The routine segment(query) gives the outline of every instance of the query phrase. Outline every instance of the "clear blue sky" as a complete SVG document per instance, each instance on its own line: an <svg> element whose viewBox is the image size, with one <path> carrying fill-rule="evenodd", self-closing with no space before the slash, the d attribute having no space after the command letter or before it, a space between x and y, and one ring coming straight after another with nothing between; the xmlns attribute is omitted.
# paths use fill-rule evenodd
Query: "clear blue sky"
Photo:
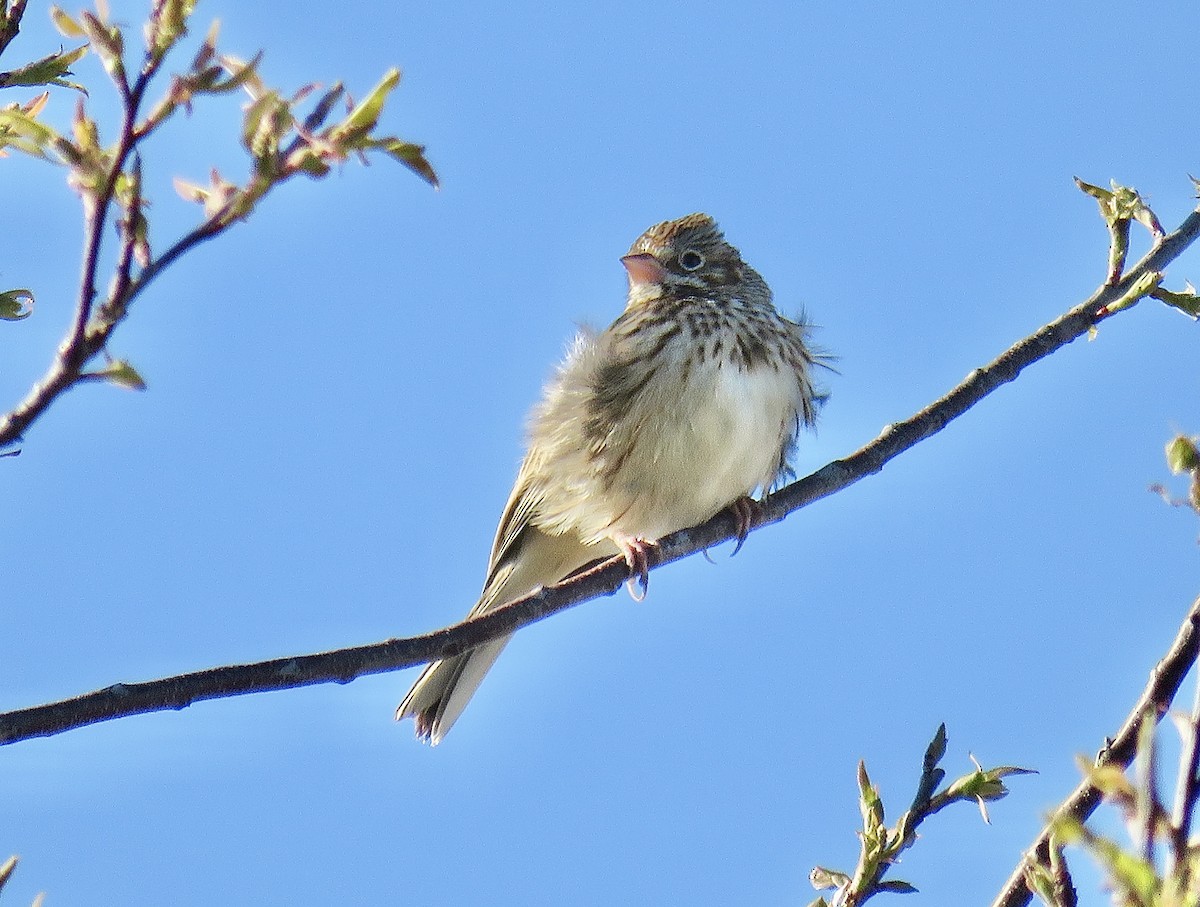
<svg viewBox="0 0 1200 907"><path fill-rule="evenodd" d="M1200 172L1193 46L1200 15L1193 3L794 4L349 2L299 14L294 4L201 3L196 32L219 17L224 49L245 57L265 47L264 77L282 88L341 78L361 94L392 64L406 72L384 126L427 147L444 183L436 193L387 160L282 191L247 225L184 260L143 299L111 347L147 377L146 394L93 386L73 392L31 431L21 457L0 461L4 633L0 635L0 708L17 708L127 681L409 635L459 620L474 600L521 451L523 418L579 321L607 324L623 306L621 255L646 225L701 209L714 215L790 312L806 308L840 362L819 432L801 445L801 474L854 450L1089 293L1103 277L1106 237L1095 207L1070 178L1137 185L1171 227L1195 204L1187 174ZM1166 476L1161 447L1176 428L1200 433L1196 326L1149 302L1044 362L879 474L754 536L733 560L726 547L654 573L644 603L621 595L582 606L520 633L444 745L430 751L390 717L416 672L209 703L0 748L0 851L24 857L5 903L73 904L807 904L813 864L849 868L857 850L856 761L865 758L895 817L911 796L923 748L941 720L950 728L949 771L966 772L969 758L1034 767L984 825L969 807L938 817L897 874L919 886L924 907L988 902L1049 809L1078 781L1073 759L1114 732L1197 591L1197 520L1146 491ZM5 238L0 283L37 292L35 317L0 329L0 406L14 402L42 372L68 321L78 267L79 213L60 171L15 156L0 163ZM159 248L196 219L169 181L245 169L232 134L241 98L225 98L179 121L145 153ZM37 2L5 68L60 45ZM1171 271L1169 285L1200 279L1200 257L1190 251ZM143 4L115 6L136 41ZM61 122L76 100L60 91L48 115ZM1081 889L1099 904L1098 881L1082 871ZM99 85L94 59L78 72Z"/></svg>

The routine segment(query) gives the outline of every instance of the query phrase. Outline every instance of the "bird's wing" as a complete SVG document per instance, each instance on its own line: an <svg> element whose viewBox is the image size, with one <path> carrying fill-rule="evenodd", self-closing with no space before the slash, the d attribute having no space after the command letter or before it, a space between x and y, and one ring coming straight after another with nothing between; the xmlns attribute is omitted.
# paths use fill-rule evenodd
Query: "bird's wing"
<svg viewBox="0 0 1200 907"><path fill-rule="evenodd" d="M490 557L483 595L469 616L475 616L488 610L495 604L494 592L503 582L504 575L511 571L511 567L524 542L527 532L531 527L531 517L536 512L540 498L531 481L532 469L528 455L520 468L514 487L499 522Z"/></svg>

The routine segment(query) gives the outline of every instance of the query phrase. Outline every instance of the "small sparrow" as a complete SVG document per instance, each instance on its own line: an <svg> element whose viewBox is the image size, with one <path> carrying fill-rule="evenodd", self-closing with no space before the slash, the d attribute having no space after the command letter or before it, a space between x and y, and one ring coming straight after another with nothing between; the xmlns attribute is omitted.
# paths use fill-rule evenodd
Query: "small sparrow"
<svg viewBox="0 0 1200 907"><path fill-rule="evenodd" d="M766 282L726 240L711 217L698 213L650 227L621 259L629 275L629 292L624 312L604 332L581 331L531 416L528 450L496 533L483 592L469 616L475 617L545 585L556 583L597 560L621 554L644 592L647 579L647 551L664 535L706 521L724 508L734 509L741 543L758 513L751 494L768 491L788 472L787 462L801 427L813 424L818 400L812 373L823 357L808 345L809 325L779 315ZM449 732L510 636L427 666L397 710L396 719L414 717L417 736L435 745Z"/></svg>

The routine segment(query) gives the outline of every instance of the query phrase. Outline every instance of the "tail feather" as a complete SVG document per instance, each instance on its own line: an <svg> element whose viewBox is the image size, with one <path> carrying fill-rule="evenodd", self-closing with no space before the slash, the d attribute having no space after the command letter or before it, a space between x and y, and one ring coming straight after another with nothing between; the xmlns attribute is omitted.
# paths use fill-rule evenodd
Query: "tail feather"
<svg viewBox="0 0 1200 907"><path fill-rule="evenodd" d="M487 673L512 636L505 636L460 655L428 665L398 708L396 714L397 720L414 717L417 737L433 745L437 745L457 720Z"/></svg>
<svg viewBox="0 0 1200 907"><path fill-rule="evenodd" d="M592 545L584 545L575 534L549 535L527 525L506 547L506 556L494 565L483 595L469 615L474 617L530 592L541 586L556 583L590 562L617 553L616 545L606 540ZM453 725L511 637L507 636L489 642L461 655L431 663L423 672L396 711L397 720L414 717L417 736L433 745L438 744Z"/></svg>

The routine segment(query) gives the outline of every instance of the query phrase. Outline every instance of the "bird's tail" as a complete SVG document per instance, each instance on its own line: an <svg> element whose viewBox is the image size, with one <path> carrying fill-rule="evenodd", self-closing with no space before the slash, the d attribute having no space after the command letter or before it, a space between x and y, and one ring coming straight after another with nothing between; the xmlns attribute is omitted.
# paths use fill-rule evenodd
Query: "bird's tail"
<svg viewBox="0 0 1200 907"><path fill-rule="evenodd" d="M507 546L493 568L481 598L468 617L475 617L545 585L556 583L592 561L618 552L616 546L607 541L585 546L574 534L550 535L527 525L515 543ZM413 717L417 736L433 745L438 744L461 714L486 674L510 639L510 635L489 642L460 655L431 663L423 672L396 711L397 720Z"/></svg>
<svg viewBox="0 0 1200 907"><path fill-rule="evenodd" d="M433 745L438 744L463 711L484 677L512 636L505 636L482 645L466 653L428 665L398 708L396 714L397 720L414 717L417 736Z"/></svg>

